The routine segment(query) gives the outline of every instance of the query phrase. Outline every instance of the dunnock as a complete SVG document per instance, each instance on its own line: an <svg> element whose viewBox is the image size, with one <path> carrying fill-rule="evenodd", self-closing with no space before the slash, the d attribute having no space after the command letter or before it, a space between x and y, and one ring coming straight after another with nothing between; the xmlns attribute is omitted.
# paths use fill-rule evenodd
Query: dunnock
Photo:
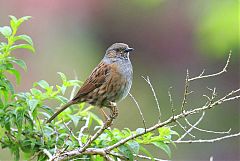
<svg viewBox="0 0 240 161"><path fill-rule="evenodd" d="M93 70L91 74L79 90L75 97L66 104L61 107L47 122L48 123L52 121L55 117L71 105L76 104L83 102L86 102L92 105L100 107L100 108L107 119L107 116L101 107L105 107L110 108L112 112L113 107L115 107L117 102L118 102L125 98L128 94L130 90L132 83L132 74L133 72L131 63L129 57L129 52L134 50L127 45L123 43L115 43L107 49L104 57L97 67Z"/></svg>

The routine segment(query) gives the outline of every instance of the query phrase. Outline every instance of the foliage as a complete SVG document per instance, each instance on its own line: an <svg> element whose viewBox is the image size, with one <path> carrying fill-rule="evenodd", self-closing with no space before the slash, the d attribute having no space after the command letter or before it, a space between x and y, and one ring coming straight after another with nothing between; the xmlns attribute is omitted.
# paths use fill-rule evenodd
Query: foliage
<svg viewBox="0 0 240 161"><path fill-rule="evenodd" d="M200 49L206 50L202 53L207 53L213 56L214 57L224 57L226 52L230 49L234 51L233 53L239 54L239 32L240 28L239 21L240 13L238 10L240 6L240 4L236 1L224 1L220 3L216 2L211 2L207 3L207 5L205 13L202 17L199 22L198 31L198 39L200 43Z"/></svg>
<svg viewBox="0 0 240 161"><path fill-rule="evenodd" d="M46 125L46 119L50 117L53 113L52 108L47 104L57 102L58 106L66 103L69 100L64 95L67 89L78 87L81 81L76 80L68 80L64 74L60 72L58 73L62 81L61 85L52 86L43 79L35 83L29 92L25 92L19 93L15 92L12 82L8 78L7 73L14 75L19 84L22 74L14 67L17 65L26 70L27 66L23 60L15 58L12 54L16 49L27 49L34 53L33 40L27 35L16 35L18 29L22 23L31 17L27 16L19 19L11 15L10 26L5 26L0 28L0 32L7 42L0 42L0 143L2 148L7 148L14 154L15 160L19 160L21 153L25 159L47 160L49 156L58 153L57 149L64 151L75 149L85 144L91 136L90 132L99 128L103 123L101 119L90 110L94 107L83 103L74 106L66 110L59 115L55 122ZM163 127L158 129L155 133L151 132L128 142L113 150L122 154L130 160L133 160L135 154L144 153L153 159L152 155L145 147L145 145L153 145L162 150L171 158L171 151L168 144L173 144L172 140L172 135L179 135L169 127ZM140 128L134 131L127 128L120 130L115 128L105 130L97 139L93 141L90 147L95 148L100 148L112 145L118 141L127 137L145 130ZM81 158L88 158L94 160L104 160L99 155L94 156L84 155ZM76 129L72 131L69 127Z"/></svg>

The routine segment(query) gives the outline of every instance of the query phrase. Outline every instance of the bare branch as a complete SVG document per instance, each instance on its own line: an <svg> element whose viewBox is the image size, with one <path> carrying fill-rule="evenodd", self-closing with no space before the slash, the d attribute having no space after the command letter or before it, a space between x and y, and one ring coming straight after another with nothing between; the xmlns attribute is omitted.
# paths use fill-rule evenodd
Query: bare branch
<svg viewBox="0 0 240 161"><path fill-rule="evenodd" d="M158 100L154 89L149 78L149 76L146 77L146 79L143 75L142 77L149 85L152 91L155 101L156 102L159 114L159 122L162 122L160 121L161 119L161 112L159 102Z"/></svg>
<svg viewBox="0 0 240 161"><path fill-rule="evenodd" d="M197 125L194 124L193 126L185 117L185 120L189 126L190 126L194 129L198 130L199 131L210 133L219 134L229 134L231 130L231 128L227 131L217 131L207 130L196 127Z"/></svg>
<svg viewBox="0 0 240 161"><path fill-rule="evenodd" d="M142 118L143 123L145 130L146 128L146 124L145 120L143 116L143 114L139 105L137 101L131 93L129 93L130 96L135 103L137 107Z"/></svg>
<svg viewBox="0 0 240 161"><path fill-rule="evenodd" d="M81 128L78 136L79 144L82 148L83 145L81 141L83 134L84 130L87 129L88 129L88 125L90 120L90 115L88 115L88 117L86 119L85 125Z"/></svg>
<svg viewBox="0 0 240 161"><path fill-rule="evenodd" d="M92 142L98 138L98 136L100 136L104 131L105 130L109 127L111 126L113 119L111 116L101 127L93 136L89 138L87 142L84 146L85 147L80 148L82 149L78 151L83 152L91 145Z"/></svg>
<svg viewBox="0 0 240 161"><path fill-rule="evenodd" d="M151 157L149 157L142 155L138 155L134 154L134 156L140 158L149 160L153 160L152 159ZM154 161L168 161L170 160L166 160L155 158L154 159L153 157Z"/></svg>
<svg viewBox="0 0 240 161"><path fill-rule="evenodd" d="M228 57L227 61L223 69L219 72L213 74L205 75L204 74L204 69L203 71L200 75L196 77L191 78L190 77L188 81L190 82L195 80L200 79L212 77L220 75L225 72L227 72L227 68L229 64L232 52L233 51L230 51Z"/></svg>
<svg viewBox="0 0 240 161"><path fill-rule="evenodd" d="M240 136L240 132L235 134L229 135L227 135L225 136L212 139L208 139L204 140L200 139L201 140L192 140L180 141L176 140L178 141L174 141L174 143L212 143L217 141L221 141L222 140L231 138Z"/></svg>
<svg viewBox="0 0 240 161"><path fill-rule="evenodd" d="M182 126L180 122L176 120L176 122L185 132L185 134L187 134L193 138L194 138L196 137L189 132L192 130L188 131L190 130L186 130L186 129L183 125Z"/></svg>
<svg viewBox="0 0 240 161"><path fill-rule="evenodd" d="M185 82L184 92L183 99L181 107L181 112L184 113L185 107L185 106L187 102L186 99L187 101L187 97L189 93L188 94L189 82L189 73L187 68L187 72Z"/></svg>
<svg viewBox="0 0 240 161"><path fill-rule="evenodd" d="M79 142L80 142L79 139L75 136L73 132L68 126L69 123L66 124L63 120L64 125L68 130L71 135L72 136ZM70 122L70 121L69 120L69 122Z"/></svg>
<svg viewBox="0 0 240 161"><path fill-rule="evenodd" d="M172 97L170 89L171 91L172 87L169 87L168 94L171 107L172 116L174 117L175 114L174 113L175 111Z"/></svg>
<svg viewBox="0 0 240 161"><path fill-rule="evenodd" d="M128 141L134 139L147 133L155 130L159 128L169 124L176 121L177 120L185 117L189 115L193 115L206 110L209 109L210 109L225 102L226 101L222 101L225 97L235 93L236 92L230 92L230 93L214 102L207 105L201 106L203 107L196 108L192 110L187 111L179 114L174 117L170 117L170 118L163 122L158 123L153 126L149 128L144 132L133 135L121 140L118 142L108 147L104 148L104 149L109 151L113 149L122 145ZM238 90L234 90L236 91L240 90L239 88ZM238 99L239 97L235 98Z"/></svg>
<svg viewBox="0 0 240 161"><path fill-rule="evenodd" d="M188 129L187 132L182 135L178 140L178 141L182 140L185 136L193 130L195 126L196 126L200 123L203 118L205 114L205 112L204 110L201 116L198 120L194 125L191 125L191 128ZM188 121L186 118L185 116L185 120Z"/></svg>

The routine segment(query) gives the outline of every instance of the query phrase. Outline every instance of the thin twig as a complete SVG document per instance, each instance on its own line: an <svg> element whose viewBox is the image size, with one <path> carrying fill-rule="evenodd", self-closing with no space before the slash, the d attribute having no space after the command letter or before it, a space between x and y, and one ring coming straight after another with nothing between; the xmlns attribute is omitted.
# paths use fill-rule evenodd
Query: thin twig
<svg viewBox="0 0 240 161"><path fill-rule="evenodd" d="M110 126L111 126L113 119L111 116L101 127L92 137L90 137L83 147L78 151L83 152L91 145L92 142L98 138L98 136L100 136L104 131L105 130Z"/></svg>
<svg viewBox="0 0 240 161"><path fill-rule="evenodd" d="M189 93L188 94L189 82L189 72L187 68L187 72L185 80L185 84L183 98L181 108L181 112L184 113L186 102L187 104L187 97Z"/></svg>
<svg viewBox="0 0 240 161"><path fill-rule="evenodd" d="M143 155L137 154L139 155L134 154L134 156L142 159L152 160L152 158L150 157L148 157ZM154 159L153 157L154 161L168 161L170 160L166 160L155 158Z"/></svg>
<svg viewBox="0 0 240 161"><path fill-rule="evenodd" d="M191 128L188 129L187 132L184 133L178 140L178 141L182 140L185 136L193 130L195 126L196 126L200 123L203 118L205 114L205 112L204 110L201 116L198 120L194 125L191 125ZM186 118L185 116L185 120L188 121Z"/></svg>
<svg viewBox="0 0 240 161"><path fill-rule="evenodd" d="M56 126L54 129L56 137L56 141L55 139L56 143L54 149L54 153L55 155L58 151L56 150L58 150L57 145L59 137L59 136Z"/></svg>
<svg viewBox="0 0 240 161"><path fill-rule="evenodd" d="M72 137L73 136L79 143L79 139L75 136L73 132L63 120L64 125L68 130Z"/></svg>
<svg viewBox="0 0 240 161"><path fill-rule="evenodd" d="M46 149L43 149L43 153L47 155L50 160L52 157L53 157L51 153Z"/></svg>
<svg viewBox="0 0 240 161"><path fill-rule="evenodd" d="M171 91L172 87L169 87L168 94L171 108L172 116L174 119L175 113L174 115L175 111L173 101L171 93L170 89Z"/></svg>
<svg viewBox="0 0 240 161"><path fill-rule="evenodd" d="M194 126L196 124L192 125L185 117L185 120L189 126L190 126L194 129L198 130L199 131L210 133L219 134L229 134L231 130L231 128L227 131L215 131L202 129L198 127L196 126L198 125Z"/></svg>
<svg viewBox="0 0 240 161"><path fill-rule="evenodd" d="M155 101L156 102L159 114L159 122L162 122L160 121L161 119L161 112L159 102L156 95L155 91L149 78L149 76L146 77L146 79L143 75L142 77L149 85L152 91Z"/></svg>
<svg viewBox="0 0 240 161"><path fill-rule="evenodd" d="M188 82L189 80L189 82L192 81L199 79L207 78L216 76L220 75L225 72L227 72L227 68L229 64L232 52L233 51L230 51L228 57L227 61L223 69L219 72L213 74L205 75L204 76L204 71L198 76L197 77L189 78Z"/></svg>
<svg viewBox="0 0 240 161"><path fill-rule="evenodd" d="M189 132L192 130L189 131L185 129L187 128L182 125L181 124L180 122L176 120L176 122L185 132L185 134L187 134L193 138L194 138L196 137Z"/></svg>
<svg viewBox="0 0 240 161"><path fill-rule="evenodd" d="M88 127L90 119L90 115L88 115L86 119L85 125L81 128L78 136L79 144L81 148L83 145L81 141L83 136L83 133L85 129L88 129Z"/></svg>
<svg viewBox="0 0 240 161"><path fill-rule="evenodd" d="M235 134L229 135L227 135L225 136L212 139L208 139L204 140L201 139L197 140L192 140L178 141L179 140L173 142L176 143L212 143L218 141L220 141L226 139L240 136L240 132Z"/></svg>
<svg viewBox="0 0 240 161"><path fill-rule="evenodd" d="M142 118L143 124L146 131L147 127L146 129L146 123L142 112L140 107L137 101L131 93L129 93L129 95L135 103L137 107Z"/></svg>

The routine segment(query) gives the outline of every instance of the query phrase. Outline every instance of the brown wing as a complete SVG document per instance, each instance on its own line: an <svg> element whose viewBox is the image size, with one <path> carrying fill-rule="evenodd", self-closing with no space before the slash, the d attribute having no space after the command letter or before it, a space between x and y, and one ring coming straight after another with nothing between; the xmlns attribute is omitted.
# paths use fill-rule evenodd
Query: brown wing
<svg viewBox="0 0 240 161"><path fill-rule="evenodd" d="M86 95L90 92L102 85L106 80L106 78L110 70L109 71L109 66L103 62L100 62L97 67L96 67L88 78L81 87L76 95L72 100L75 101L79 100L82 97Z"/></svg>

